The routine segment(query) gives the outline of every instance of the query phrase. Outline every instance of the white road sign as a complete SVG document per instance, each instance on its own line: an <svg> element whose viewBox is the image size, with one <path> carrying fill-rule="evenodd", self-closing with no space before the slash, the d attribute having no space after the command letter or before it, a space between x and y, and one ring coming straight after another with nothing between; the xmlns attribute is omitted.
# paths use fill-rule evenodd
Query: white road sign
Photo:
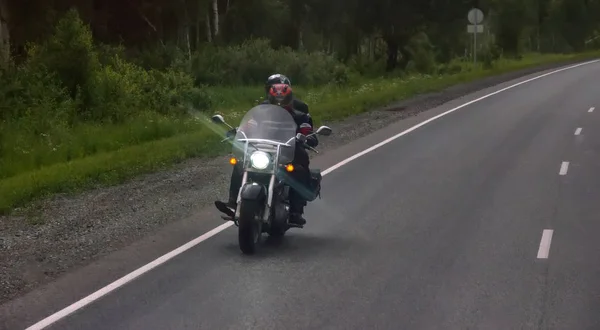
<svg viewBox="0 0 600 330"><path fill-rule="evenodd" d="M482 25L468 25L467 28L467 32L472 34L475 33L483 33L484 29L484 26ZM476 31L478 32L475 32Z"/></svg>
<svg viewBox="0 0 600 330"><path fill-rule="evenodd" d="M483 13L480 9L476 8L472 8L468 13L468 17L467 17L469 22L474 25L478 25L481 24L484 18L484 14Z"/></svg>

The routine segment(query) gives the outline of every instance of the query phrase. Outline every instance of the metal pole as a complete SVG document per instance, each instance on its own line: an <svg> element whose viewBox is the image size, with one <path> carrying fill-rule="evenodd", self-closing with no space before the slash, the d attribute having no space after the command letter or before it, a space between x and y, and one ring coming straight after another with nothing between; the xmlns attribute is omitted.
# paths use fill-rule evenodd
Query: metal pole
<svg viewBox="0 0 600 330"><path fill-rule="evenodd" d="M476 65L477 61L477 39L478 25L477 20L478 18L476 13L475 16L475 20L474 29L475 27L474 36L474 62Z"/></svg>

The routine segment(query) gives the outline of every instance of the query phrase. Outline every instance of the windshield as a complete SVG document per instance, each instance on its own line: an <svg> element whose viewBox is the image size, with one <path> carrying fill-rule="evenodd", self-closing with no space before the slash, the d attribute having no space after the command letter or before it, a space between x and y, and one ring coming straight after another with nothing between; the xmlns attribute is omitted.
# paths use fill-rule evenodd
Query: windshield
<svg viewBox="0 0 600 330"><path fill-rule="evenodd" d="M245 159L244 149L248 142L248 153L258 150L275 154L277 151L277 144L283 144L287 143L290 147L281 146L279 163L284 164L293 161L295 142L295 137L297 129L297 125L289 112L279 106L268 104L261 104L249 110L240 122L233 146L233 152L238 158ZM242 141L247 138L251 141Z"/></svg>

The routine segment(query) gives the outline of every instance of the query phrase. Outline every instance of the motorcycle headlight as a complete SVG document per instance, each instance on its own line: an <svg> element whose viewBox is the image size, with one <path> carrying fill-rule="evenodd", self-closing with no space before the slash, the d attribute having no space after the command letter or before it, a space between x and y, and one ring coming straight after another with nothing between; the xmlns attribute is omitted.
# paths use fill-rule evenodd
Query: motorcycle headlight
<svg viewBox="0 0 600 330"><path fill-rule="evenodd" d="M259 170L263 170L267 168L269 166L270 162L270 158L268 154L264 152L260 151L256 151L251 155L250 159L252 167L253 167Z"/></svg>

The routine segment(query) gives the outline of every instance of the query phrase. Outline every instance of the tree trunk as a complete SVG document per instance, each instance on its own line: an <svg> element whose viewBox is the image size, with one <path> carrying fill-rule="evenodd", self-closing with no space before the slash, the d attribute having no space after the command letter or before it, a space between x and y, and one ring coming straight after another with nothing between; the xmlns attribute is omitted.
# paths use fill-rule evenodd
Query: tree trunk
<svg viewBox="0 0 600 330"><path fill-rule="evenodd" d="M398 43L394 40L390 38L391 39L386 39L387 47L387 56L386 71L390 72L396 69L398 64L398 57L399 47Z"/></svg>
<svg viewBox="0 0 600 330"><path fill-rule="evenodd" d="M212 37L213 35L212 30L210 17L209 13L206 13L205 22L206 26L207 42L212 43L213 39Z"/></svg>
<svg viewBox="0 0 600 330"><path fill-rule="evenodd" d="M201 42L200 33L201 29L200 26L201 24L203 11L202 10L203 6L202 5L203 0L196 0L197 2L196 19L195 30L196 28L195 39L195 48L197 51L200 47Z"/></svg>
<svg viewBox="0 0 600 330"><path fill-rule="evenodd" d="M397 61L397 67L398 67L404 70L412 59L412 54L405 49L409 45L412 35L403 33L396 36L397 51L401 57Z"/></svg>
<svg viewBox="0 0 600 330"><path fill-rule="evenodd" d="M190 27L191 27L189 14L188 11L186 0L181 0L183 19L182 31L181 31L183 35L183 42L184 42L188 57L188 60L191 60L191 54L190 31Z"/></svg>
<svg viewBox="0 0 600 330"><path fill-rule="evenodd" d="M200 25L201 23L200 16L198 15L195 26L195 48L197 51L200 47L201 42L200 35Z"/></svg>
<svg viewBox="0 0 600 330"><path fill-rule="evenodd" d="M212 3L213 29L212 27L213 34L213 38L216 38L219 34L220 31L219 26L219 17L218 0L213 0Z"/></svg>
<svg viewBox="0 0 600 330"><path fill-rule="evenodd" d="M6 67L10 60L10 36L9 25L8 23L10 18L8 10L7 1L5 0L0 0L0 64L2 67Z"/></svg>

